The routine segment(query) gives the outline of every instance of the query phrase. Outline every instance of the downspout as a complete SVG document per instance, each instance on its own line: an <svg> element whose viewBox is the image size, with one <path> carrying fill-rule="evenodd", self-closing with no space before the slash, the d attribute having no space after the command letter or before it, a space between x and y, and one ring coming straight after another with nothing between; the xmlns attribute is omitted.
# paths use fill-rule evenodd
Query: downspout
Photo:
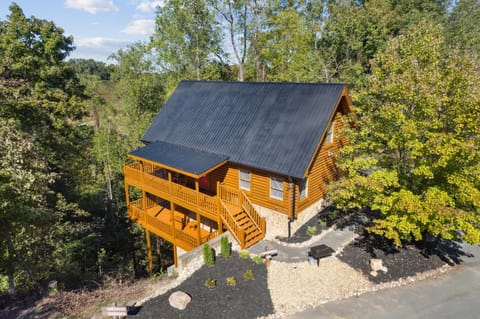
<svg viewBox="0 0 480 319"><path fill-rule="evenodd" d="M292 196L291 203L291 215L289 216L288 223L288 238L292 237L291 236L291 223L296 220L295 215L295 209L296 189L296 184L294 179L289 178L290 182L289 184L289 188L293 191L291 191Z"/></svg>

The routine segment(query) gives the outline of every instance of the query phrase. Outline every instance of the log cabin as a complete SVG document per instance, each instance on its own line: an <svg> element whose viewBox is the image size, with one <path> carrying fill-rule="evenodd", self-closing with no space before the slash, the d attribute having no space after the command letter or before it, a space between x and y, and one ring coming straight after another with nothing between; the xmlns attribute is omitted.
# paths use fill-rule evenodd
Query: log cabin
<svg viewBox="0 0 480 319"><path fill-rule="evenodd" d="M129 160L124 167L125 187L128 216L145 229L149 246L149 231L173 244L175 264L178 254L193 249L228 230L242 248L248 248L262 239L288 234L318 211L318 205L326 195L327 184L337 176L333 157L347 140L342 134L343 116L352 111L352 103L345 84L226 82L204 81L182 81L165 104L140 140L146 145L128 153Z"/></svg>

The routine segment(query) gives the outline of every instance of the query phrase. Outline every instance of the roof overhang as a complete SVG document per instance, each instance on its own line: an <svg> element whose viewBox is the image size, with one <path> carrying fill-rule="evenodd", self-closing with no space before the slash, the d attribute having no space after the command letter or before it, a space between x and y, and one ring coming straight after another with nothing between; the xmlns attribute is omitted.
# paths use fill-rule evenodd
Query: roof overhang
<svg viewBox="0 0 480 319"><path fill-rule="evenodd" d="M137 149L129 153L128 157L139 161L148 162L157 166L198 179L223 165L227 162L228 158L229 157L220 155L209 153L178 145L159 141L157 141Z"/></svg>

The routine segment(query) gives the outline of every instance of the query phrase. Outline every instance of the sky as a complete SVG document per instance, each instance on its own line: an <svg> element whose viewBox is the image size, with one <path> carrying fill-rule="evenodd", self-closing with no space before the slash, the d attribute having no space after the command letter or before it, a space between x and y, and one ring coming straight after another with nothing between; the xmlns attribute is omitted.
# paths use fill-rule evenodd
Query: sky
<svg viewBox="0 0 480 319"><path fill-rule="evenodd" d="M113 60L108 60L108 56L136 41L143 41L148 40L154 29L155 8L163 4L164 0L15 0L27 17L34 16L40 19L52 20L58 27L64 28L64 36L73 36L76 49L71 53L70 58L89 58L113 64ZM9 13L9 7L13 0L0 0L0 20L6 20Z"/></svg>

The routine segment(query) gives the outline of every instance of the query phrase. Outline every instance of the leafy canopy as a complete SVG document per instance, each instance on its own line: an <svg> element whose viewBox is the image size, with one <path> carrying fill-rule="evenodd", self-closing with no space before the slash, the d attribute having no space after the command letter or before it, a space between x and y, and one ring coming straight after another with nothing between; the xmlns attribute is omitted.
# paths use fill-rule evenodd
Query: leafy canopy
<svg viewBox="0 0 480 319"><path fill-rule="evenodd" d="M383 218L377 220L370 230L393 240L398 246L403 241L420 240L426 233L447 239L461 237L469 243L480 243L480 122L479 76L480 66L477 58L463 54L455 48L446 46L443 29L440 25L424 20L406 33L390 41L384 52L377 55L372 64L372 74L368 76L366 88L358 93L357 128L351 129L351 144L343 150L339 163L345 175L331 188L333 200L343 207L357 207L368 206L382 213Z"/></svg>

